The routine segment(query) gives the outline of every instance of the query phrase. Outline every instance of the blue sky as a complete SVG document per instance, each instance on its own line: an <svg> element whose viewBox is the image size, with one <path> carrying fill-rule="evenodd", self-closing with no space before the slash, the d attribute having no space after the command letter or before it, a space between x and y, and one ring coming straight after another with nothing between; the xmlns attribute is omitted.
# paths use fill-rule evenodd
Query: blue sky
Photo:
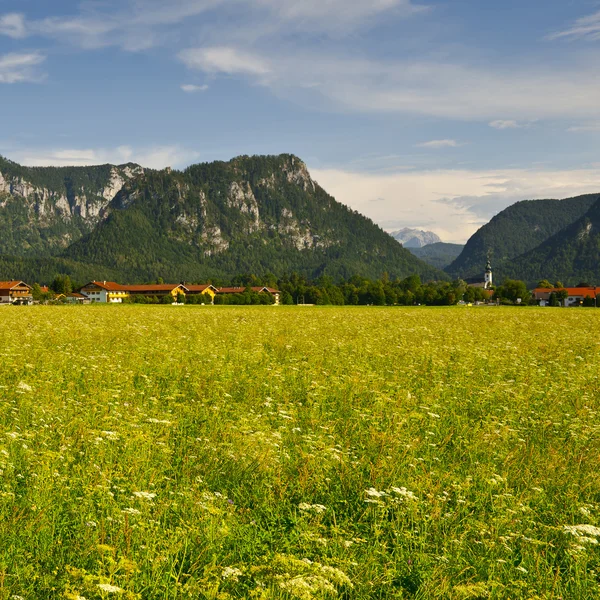
<svg viewBox="0 0 600 600"><path fill-rule="evenodd" d="M365 213L388 230L408 225L434 230L445 240L461 242L498 211L518 199L540 197L564 197L600 189L600 2L595 0L444 0L115 0L0 0L0 106L3 116L0 134L0 153L24 164L86 164L135 161L149 167L182 167L195 162L229 158L241 154L293 152L306 161L314 177L339 200Z"/></svg>

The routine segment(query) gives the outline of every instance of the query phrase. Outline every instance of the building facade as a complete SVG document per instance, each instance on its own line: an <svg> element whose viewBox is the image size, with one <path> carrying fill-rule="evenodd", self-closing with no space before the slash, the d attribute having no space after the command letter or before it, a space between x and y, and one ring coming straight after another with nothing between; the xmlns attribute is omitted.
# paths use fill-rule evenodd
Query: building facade
<svg viewBox="0 0 600 600"><path fill-rule="evenodd" d="M30 304L33 302L32 293L32 287L22 281L13 280L11 281L6 281L0 282L0 304Z"/></svg>

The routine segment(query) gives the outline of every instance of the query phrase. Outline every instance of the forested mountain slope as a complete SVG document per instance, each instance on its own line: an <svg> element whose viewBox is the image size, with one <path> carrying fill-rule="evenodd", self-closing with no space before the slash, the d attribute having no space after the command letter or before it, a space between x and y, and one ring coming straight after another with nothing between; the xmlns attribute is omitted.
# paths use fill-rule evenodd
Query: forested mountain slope
<svg viewBox="0 0 600 600"><path fill-rule="evenodd" d="M597 198L598 194L590 194L562 200L525 200L510 206L492 218L490 222L482 227L469 239L460 255L444 271L455 277L459 276L465 278L480 275L486 263L488 251L495 268L507 261L523 254L535 248L566 227L576 221L588 211Z"/></svg>
<svg viewBox="0 0 600 600"><path fill-rule="evenodd" d="M314 277L325 273L337 278L355 275L378 276L387 271L391 277L419 274L425 279L445 277L440 272L414 257L371 221L336 201L312 180L304 163L293 155L240 157L231 161L194 165L182 172L171 171L150 172L127 183L107 208L107 218L88 235L65 250L62 256L75 261L102 265L124 272L130 277L146 278L157 273L191 279L248 272L281 274L295 271Z"/></svg>
<svg viewBox="0 0 600 600"><path fill-rule="evenodd" d="M131 164L118 166L108 165L88 167L24 167L0 156L0 255L35 256L46 256L57 253L92 230L102 219L104 210L128 179L143 173L143 169L137 165Z"/></svg>
<svg viewBox="0 0 600 600"><path fill-rule="evenodd" d="M387 273L392 278L418 274L425 280L448 278L444 273L418 259L370 220L333 199L310 176L304 162L292 155L241 157L229 161L193 165L184 171L149 171L135 165L55 169L27 169L5 160L2 164L5 204L0 211L0 227L14 232L13 240L1 248L0 275L45 280L57 272L74 274L78 279L109 277L131 282L151 280L159 276L173 281L232 277L241 273L270 273L281 275L295 271L311 278L326 274L338 279L359 275L375 278ZM14 226L17 212L21 228ZM20 213L13 208L16 203L22 208Z"/></svg>
<svg viewBox="0 0 600 600"><path fill-rule="evenodd" d="M503 276L522 279L533 285L539 280L545 278L553 282L559 280L565 285L576 285L582 281L589 282L593 285L600 283L600 195L595 195L596 201L585 215L550 238L534 249L508 262L500 268Z"/></svg>
<svg viewBox="0 0 600 600"><path fill-rule="evenodd" d="M457 244L438 242L415 248L407 247L414 255L436 268L443 269L453 262L460 254L465 246L461 244Z"/></svg>

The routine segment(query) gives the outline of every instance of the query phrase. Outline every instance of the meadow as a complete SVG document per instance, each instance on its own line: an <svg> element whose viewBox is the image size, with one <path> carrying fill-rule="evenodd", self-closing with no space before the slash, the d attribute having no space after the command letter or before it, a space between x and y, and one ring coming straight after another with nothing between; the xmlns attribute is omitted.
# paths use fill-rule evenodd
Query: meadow
<svg viewBox="0 0 600 600"><path fill-rule="evenodd" d="M600 423L599 417L600 312L590 309L480 308L361 308L108 306L60 307L0 307L0 600L69 599L314 599L429 598L600 599Z"/></svg>

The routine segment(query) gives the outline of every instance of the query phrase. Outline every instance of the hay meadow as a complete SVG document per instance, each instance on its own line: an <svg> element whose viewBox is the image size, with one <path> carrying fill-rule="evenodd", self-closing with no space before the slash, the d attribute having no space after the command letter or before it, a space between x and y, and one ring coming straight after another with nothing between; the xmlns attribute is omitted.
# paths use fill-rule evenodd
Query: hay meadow
<svg viewBox="0 0 600 600"><path fill-rule="evenodd" d="M464 308L376 308L103 306L67 307L0 307L0 599L269 599L466 598L585 599L600 598L600 423L599 419L600 313L592 309Z"/></svg>

